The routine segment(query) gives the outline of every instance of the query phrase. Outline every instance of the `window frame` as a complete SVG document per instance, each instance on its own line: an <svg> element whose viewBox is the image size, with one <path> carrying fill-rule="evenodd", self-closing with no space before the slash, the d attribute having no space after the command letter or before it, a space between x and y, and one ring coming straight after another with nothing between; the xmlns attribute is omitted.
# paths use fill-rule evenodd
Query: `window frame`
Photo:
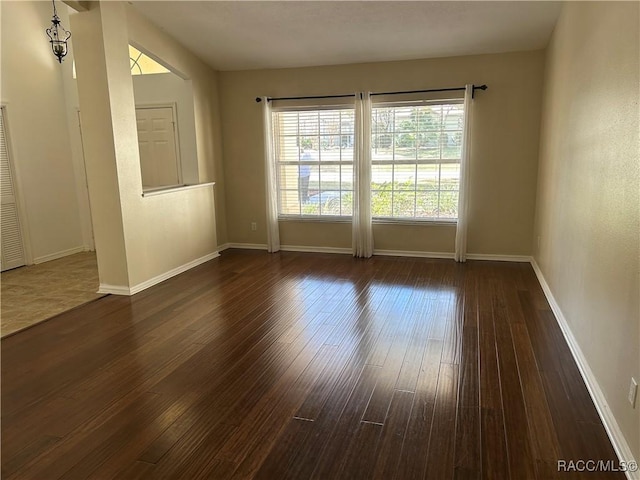
<svg viewBox="0 0 640 480"><path fill-rule="evenodd" d="M297 214L281 213L282 199L282 192L286 190L281 188L281 171L280 167L283 165L295 166L306 165L314 166L347 165L354 169L355 159L352 157L351 161L328 161L314 160L303 162L299 161L281 161L275 158L274 153L274 160L276 171L278 214L278 221L293 222L317 222L340 223L352 223L352 214L342 215L303 214L301 211ZM273 115L282 112L314 112L330 110L348 110L353 112L355 121L355 105L351 103L337 104L312 105L292 105L274 106L271 111L273 120ZM276 137L272 127L272 140L275 152L275 142L280 140ZM304 136L299 134L299 123L297 138ZM342 130L336 135L342 137ZM354 192L353 188L352 190L343 190L348 191ZM351 135L355 137L355 131ZM285 136L295 136L293 135L282 135ZM302 203L298 202L301 208ZM318 133L318 137L323 136Z"/></svg>
<svg viewBox="0 0 640 480"><path fill-rule="evenodd" d="M281 174L281 165L302 165L301 161L281 161L274 158L276 171L277 183L278 221L291 222L312 222L351 223L353 215L331 215L309 214L290 214L281 212L282 201ZM372 214L372 223L382 225L409 225L456 226L458 219L456 210L456 217L415 217L393 216L376 216ZM435 105L461 105L464 115L468 114L464 109L464 98L453 98L400 100L398 101L384 100L372 102L372 122L376 108L402 107L421 107ZM272 115L281 112L314 112L324 110L355 110L355 106L350 103L340 104L330 103L332 104L309 105L284 105L272 107ZM371 156L370 167L373 172L374 165L441 165L448 164L461 165L462 158L454 159L422 159L393 161L373 159L373 148L371 144ZM305 163L313 166L328 165L350 165L354 167L355 157L349 162L341 161L309 161ZM279 141L272 130L272 142ZM375 190L370 186L371 198ZM439 171L438 178L439 183L442 176ZM437 192L448 191L438 188ZM373 128L371 132L372 140L374 133ZM392 135L397 133L394 128ZM298 139L302 136L298 132ZM356 190L351 190L354 195ZM437 132L443 132L442 128ZM415 187L414 192L419 191ZM459 186L457 190L459 196ZM342 135L341 131L338 135Z"/></svg>
<svg viewBox="0 0 640 480"><path fill-rule="evenodd" d="M376 224L427 225L445 225L449 226L457 224L458 218L456 210L456 217L419 217L393 216L393 202L391 208L392 216L377 216L372 213L372 223ZM375 108L417 107L421 107L435 105L461 105L463 110L463 115L467 115L464 109L464 98L444 98L442 99L422 99L393 101L387 100L372 103L372 123L373 121ZM372 154L370 162L372 173L375 165L438 165L449 164L460 165L463 158L456 159L417 159L395 161L391 160L374 160ZM372 127L371 134L372 138L371 147L373 153L373 138L375 133ZM392 138L397 132L395 129L391 132ZM372 200L374 189L370 188ZM418 193L417 184L413 191ZM441 178L441 172L438 176L438 182ZM448 191L439 189L436 192ZM438 133L444 130L439 128ZM402 133L411 133L409 132L399 132ZM458 187L458 196L460 191Z"/></svg>

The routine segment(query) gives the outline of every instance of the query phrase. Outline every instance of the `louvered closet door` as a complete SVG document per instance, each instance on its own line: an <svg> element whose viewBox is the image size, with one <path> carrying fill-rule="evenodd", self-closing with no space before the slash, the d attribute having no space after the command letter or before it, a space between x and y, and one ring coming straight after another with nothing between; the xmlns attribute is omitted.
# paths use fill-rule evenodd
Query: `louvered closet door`
<svg viewBox="0 0 640 480"><path fill-rule="evenodd" d="M1 204L0 208L1 224L1 271L25 265L26 261L15 194L14 180L9 159L9 153L7 143L5 127L5 112L3 108L0 108L0 190Z"/></svg>

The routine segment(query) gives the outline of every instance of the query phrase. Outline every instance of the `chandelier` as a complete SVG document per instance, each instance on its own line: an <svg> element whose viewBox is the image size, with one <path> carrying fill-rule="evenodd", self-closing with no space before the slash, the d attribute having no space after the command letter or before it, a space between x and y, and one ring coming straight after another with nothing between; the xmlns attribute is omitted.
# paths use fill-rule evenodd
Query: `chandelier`
<svg viewBox="0 0 640 480"><path fill-rule="evenodd" d="M67 43L72 34L62 26L56 10L55 0L52 0L53 6L53 14L51 27L46 29L46 33L50 39L50 42L53 53L61 64L68 51Z"/></svg>

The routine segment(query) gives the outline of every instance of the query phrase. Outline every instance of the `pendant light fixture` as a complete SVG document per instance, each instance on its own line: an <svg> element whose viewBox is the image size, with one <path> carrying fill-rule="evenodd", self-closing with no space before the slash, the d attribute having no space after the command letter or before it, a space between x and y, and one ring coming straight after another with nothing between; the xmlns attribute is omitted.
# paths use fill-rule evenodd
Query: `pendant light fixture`
<svg viewBox="0 0 640 480"><path fill-rule="evenodd" d="M52 0L53 6L53 14L51 27L46 29L46 32L49 38L53 54L57 57L60 64L64 58L68 51L67 43L71 36L71 33L62 26L56 10L55 0Z"/></svg>

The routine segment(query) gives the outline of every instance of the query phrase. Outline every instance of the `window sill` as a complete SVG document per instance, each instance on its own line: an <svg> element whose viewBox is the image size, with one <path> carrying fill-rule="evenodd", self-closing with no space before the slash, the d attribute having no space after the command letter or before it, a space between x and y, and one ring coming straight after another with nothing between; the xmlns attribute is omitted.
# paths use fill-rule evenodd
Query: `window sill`
<svg viewBox="0 0 640 480"><path fill-rule="evenodd" d="M313 222L336 223L351 223L352 220L352 216L315 216L307 215L305 216L281 215L278 217L278 221L291 222Z"/></svg>
<svg viewBox="0 0 640 480"><path fill-rule="evenodd" d="M187 185L180 185L174 186L153 188L142 191L142 197L148 197L166 194L188 190L207 187L215 185L215 182L208 182L206 183L195 184Z"/></svg>
<svg viewBox="0 0 640 480"><path fill-rule="evenodd" d="M435 226L457 226L457 219L448 220L436 219L427 219L423 220L413 219L404 219L382 218L374 218L372 223L378 225L396 225Z"/></svg>
<svg viewBox="0 0 640 480"><path fill-rule="evenodd" d="M372 223L376 225L393 225L416 226L442 226L455 227L457 223L457 220L433 220L427 219L423 220L409 219L373 218ZM309 222L315 223L319 222L332 223L352 223L352 216L294 216L280 215L277 221L288 222L300 222L304 223Z"/></svg>

